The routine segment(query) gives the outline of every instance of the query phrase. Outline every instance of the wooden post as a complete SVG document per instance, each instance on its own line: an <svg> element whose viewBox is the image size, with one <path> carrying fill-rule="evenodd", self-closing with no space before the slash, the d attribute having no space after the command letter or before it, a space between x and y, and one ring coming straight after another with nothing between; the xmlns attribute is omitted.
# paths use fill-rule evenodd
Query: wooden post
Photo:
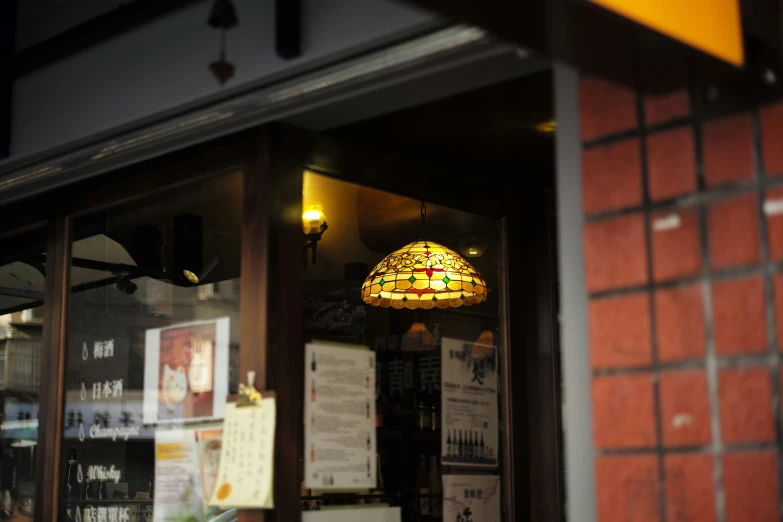
<svg viewBox="0 0 783 522"><path fill-rule="evenodd" d="M303 454L304 348L302 339L303 275L301 214L303 173L306 161L305 143L296 132L281 125L270 125L260 134L256 156L245 164L242 233L240 378L245 380L248 371L256 371L256 386L260 389L274 390L277 394L277 424L275 436L274 487L275 511L240 511L239 522L283 521L298 522L301 518L300 494L301 490L300 461Z"/></svg>

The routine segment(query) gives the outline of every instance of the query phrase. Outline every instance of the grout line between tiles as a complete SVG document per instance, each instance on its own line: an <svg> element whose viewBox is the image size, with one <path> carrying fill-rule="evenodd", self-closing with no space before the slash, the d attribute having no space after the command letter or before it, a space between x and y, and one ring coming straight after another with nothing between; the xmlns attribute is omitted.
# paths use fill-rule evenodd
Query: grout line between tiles
<svg viewBox="0 0 783 522"><path fill-rule="evenodd" d="M712 273L710 263L707 212L707 199L699 207L700 243L702 258L702 289L706 347L705 362L707 377L708 393L711 423L710 424L712 442L713 466L713 473L715 492L715 505L717 522L726 522L725 503L725 495L723 477L722 455L724 451L721 434L718 375L718 360L714 337L712 299ZM703 166L703 153L701 127L701 121L702 109L699 96L694 88L691 92L692 109L695 117L694 131L695 149L699 188L706 188L706 176Z"/></svg>
<svg viewBox="0 0 783 522"><path fill-rule="evenodd" d="M647 140L648 132L645 125L644 103L643 96L637 91L635 96L640 138L639 142L640 152L640 167L642 187L643 205L648 210L643 213L644 223L644 235L648 288L647 295L649 310L651 359L653 366L658 365L657 326L654 293L651 284L654 280L653 271L652 237L651 226L652 213L649 209L651 202L649 183ZM654 371L652 375L653 397L653 409L655 436L656 443L655 450L657 457L656 461L659 485L658 494L658 503L659 515L661 522L667 522L664 452L663 447L663 419L661 402L660 375L658 371Z"/></svg>
<svg viewBox="0 0 783 522"><path fill-rule="evenodd" d="M781 416L781 388L779 364L780 360L779 354L777 349L778 341L776 337L774 288L770 271L764 271L764 295L768 344L767 349L770 366L770 376L772 387L772 416L774 424L774 433L777 452L777 484L779 504L779 518L783 521L783 454L780 450L783 446L783 428ZM756 178L759 182L757 207L759 220L761 255L762 263L768 263L770 254L766 218L764 207L765 187L761 182L765 177L762 155L760 124L758 111L754 109L751 113L751 119L754 163Z"/></svg>

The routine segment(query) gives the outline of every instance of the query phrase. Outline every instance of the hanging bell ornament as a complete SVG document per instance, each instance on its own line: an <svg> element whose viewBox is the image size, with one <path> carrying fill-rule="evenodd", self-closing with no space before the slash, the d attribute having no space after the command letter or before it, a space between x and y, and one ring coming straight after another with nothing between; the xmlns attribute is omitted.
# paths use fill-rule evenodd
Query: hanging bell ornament
<svg viewBox="0 0 783 522"><path fill-rule="evenodd" d="M208 24L212 27L218 29L229 29L238 25L238 19L235 8L231 0L216 0L213 6L208 19Z"/></svg>
<svg viewBox="0 0 783 522"><path fill-rule="evenodd" d="M221 86L226 84L227 81L234 76L235 67L232 63L225 60L225 54L221 52L220 58L209 65L209 67L214 77L217 79Z"/></svg>
<svg viewBox="0 0 783 522"><path fill-rule="evenodd" d="M230 62L226 60L226 31L238 25L238 20L235 8L231 0L216 0L213 5L208 20L208 24L212 27L219 30L221 34L220 41L220 52L219 59L209 64L209 69L222 87L230 79L234 76L235 66Z"/></svg>

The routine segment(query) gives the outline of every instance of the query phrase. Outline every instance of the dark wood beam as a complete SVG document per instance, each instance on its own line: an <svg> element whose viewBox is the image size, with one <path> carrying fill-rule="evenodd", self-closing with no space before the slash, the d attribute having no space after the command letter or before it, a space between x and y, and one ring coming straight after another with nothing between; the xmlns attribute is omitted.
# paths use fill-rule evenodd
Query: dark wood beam
<svg viewBox="0 0 783 522"><path fill-rule="evenodd" d="M34 522L48 522L60 519L59 496L61 453L62 416L65 388L63 381L65 362L67 310L69 294L69 264L72 241L71 221L58 211L48 224L47 266L51 267L45 281L45 297L41 357L41 380L39 420L39 437L36 464L36 477L50 479L37 482Z"/></svg>
<svg viewBox="0 0 783 522"><path fill-rule="evenodd" d="M16 16L17 0L5 0L0 3L0 160L10 157L12 101L14 74L14 62L16 26Z"/></svg>
<svg viewBox="0 0 783 522"><path fill-rule="evenodd" d="M184 7L189 6L201 0L136 0L123 3L114 10L88 20L48 39L21 50L16 54L14 68L17 76L24 75L120 35ZM204 6L204 24L209 13L209 6ZM0 26L4 18L0 7ZM0 4L15 2L6 0Z"/></svg>

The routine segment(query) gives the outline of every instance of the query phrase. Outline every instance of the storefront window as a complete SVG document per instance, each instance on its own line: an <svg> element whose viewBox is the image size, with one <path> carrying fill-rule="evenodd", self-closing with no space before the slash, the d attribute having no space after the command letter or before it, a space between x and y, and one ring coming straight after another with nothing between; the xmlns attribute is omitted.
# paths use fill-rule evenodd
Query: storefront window
<svg viewBox="0 0 783 522"><path fill-rule="evenodd" d="M46 238L44 231L0 241L0 406L2 413L0 424L0 520L14 519L33 520L36 483L36 452L39 434L38 424L43 316Z"/></svg>
<svg viewBox="0 0 783 522"><path fill-rule="evenodd" d="M503 344L499 342L501 329L498 222L492 219L356 185L308 172L304 177L304 209L318 207L327 226L317 243L315 262L309 255L305 275L304 327L306 343L305 444L302 466L302 510L310 511L358 505L370 508L386 506L399 509L403 521L504 520L501 481L505 469L503 439Z"/></svg>
<svg viewBox="0 0 783 522"><path fill-rule="evenodd" d="M151 522L156 509L155 519L208 520L221 512L205 504L213 490L221 439L222 417L228 393L236 393L238 374L239 326L241 175L232 173L75 219L73 232L67 334L60 498L62 520L100 522Z"/></svg>

